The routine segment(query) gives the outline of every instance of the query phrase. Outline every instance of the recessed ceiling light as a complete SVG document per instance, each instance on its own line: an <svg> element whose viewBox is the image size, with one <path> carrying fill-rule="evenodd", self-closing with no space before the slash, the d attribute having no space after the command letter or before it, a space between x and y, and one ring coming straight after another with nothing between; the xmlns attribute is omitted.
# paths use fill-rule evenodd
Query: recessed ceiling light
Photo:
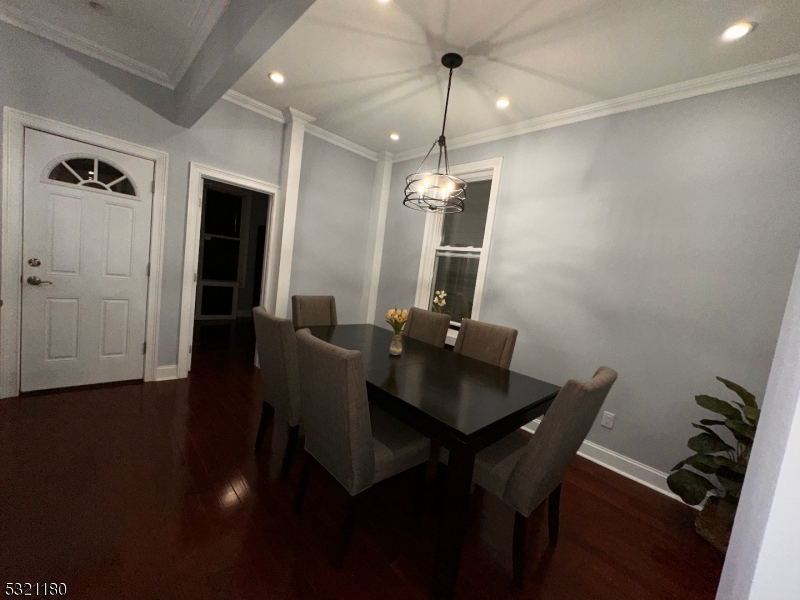
<svg viewBox="0 0 800 600"><path fill-rule="evenodd" d="M500 97L496 102L496 106L501 109L503 109L507 108L510 104L510 100L506 97Z"/></svg>
<svg viewBox="0 0 800 600"><path fill-rule="evenodd" d="M394 141L396 141L400 139L400 138L399 134L395 133L391 133L390 135L390 139ZM382 1L384 0L380 0Z"/></svg>
<svg viewBox="0 0 800 600"><path fill-rule="evenodd" d="M274 71L269 74L269 77L274 83L279 84L283 84L285 80L285 79L284 75L279 72L275 71Z"/></svg>
<svg viewBox="0 0 800 600"><path fill-rule="evenodd" d="M727 28L722 35L722 40L728 42L739 40L754 30L755 24L751 22L739 22Z"/></svg>
<svg viewBox="0 0 800 600"><path fill-rule="evenodd" d="M387 3L391 1L389 0L378 0L378 2L383 3Z"/></svg>

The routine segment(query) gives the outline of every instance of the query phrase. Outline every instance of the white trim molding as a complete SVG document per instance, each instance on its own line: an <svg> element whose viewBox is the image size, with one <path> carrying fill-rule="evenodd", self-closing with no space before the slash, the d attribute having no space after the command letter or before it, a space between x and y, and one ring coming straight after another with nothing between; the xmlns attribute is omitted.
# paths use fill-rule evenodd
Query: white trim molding
<svg viewBox="0 0 800 600"><path fill-rule="evenodd" d="M155 381L159 382L160 381L174 380L178 378L177 376L178 366L176 365L166 365L164 366L157 366L156 372Z"/></svg>
<svg viewBox="0 0 800 600"><path fill-rule="evenodd" d="M277 185L190 161L186 222L179 333L178 362L176 369L176 378L186 378L191 367L191 348L194 327L200 230L202 214L203 180L209 180L227 184L263 193L270 195L267 217L268 228L264 247L271 248L275 237L276 202L280 189ZM270 260L269 253L265 252L261 302L265 307L268 298L274 298L277 279L272 271L278 264Z"/></svg>
<svg viewBox="0 0 800 600"><path fill-rule="evenodd" d="M20 346L22 238L24 130L30 128L153 161L155 165L150 240L150 275L147 294L146 337L147 351L144 362L144 381L155 380L159 345L159 333L166 195L167 187L168 155L163 152L4 106L3 119L3 180L0 214L2 233L0 240L0 295L3 301L0 323L0 398L19 395L20 378Z"/></svg>
<svg viewBox="0 0 800 600"><path fill-rule="evenodd" d="M673 499L679 502L683 503L682 499L670 490L666 481L668 475L663 472L585 439L579 450L578 455L623 476ZM540 421L536 420L522 428L531 433L535 433ZM702 505L693 508L700 509Z"/></svg>
<svg viewBox="0 0 800 600"><path fill-rule="evenodd" d="M468 182L492 179L483 243L482 241L471 318L478 320L481 307L494 222L498 198L502 165L502 157L450 166L450 173L463 179ZM435 255L441 239L444 216L440 213L428 213L425 220L422 250L420 261L414 306L430 310L429 301L434 283ZM456 332L452 329L448 334L448 343L454 343Z"/></svg>
<svg viewBox="0 0 800 600"><path fill-rule="evenodd" d="M314 118L288 107L284 112L286 122L283 141L283 154L281 164L281 188L275 204L275 235L270 238L267 252L271 268L267 274L268 289L276 289L275 297L268 299L265 308L277 316L284 318L288 315L290 282L293 256L296 220L299 198L299 186L301 171L304 138L306 126Z"/></svg>
<svg viewBox="0 0 800 600"><path fill-rule="evenodd" d="M306 126L306 132L312 135L356 154L374 161L379 161L379 153L312 124L313 118L307 116L310 120ZM277 109L253 99L234 90L229 90L222 98L227 101L280 123L286 123L283 113Z"/></svg>
<svg viewBox="0 0 800 600"><path fill-rule="evenodd" d="M795 54L786 57L662 87L543 116L500 127L455 138L448 138L448 148L452 150L467 147L570 124L658 105L780 78L800 74L800 54ZM395 163L424 156L428 150L427 146L395 154Z"/></svg>
<svg viewBox="0 0 800 600"><path fill-rule="evenodd" d="M374 323L375 316L385 235L393 162L391 153L383 152L379 158L376 167L371 206L369 236L367 246L367 260L365 266L364 280L365 284L362 295L361 306L362 311L365 316L365 323Z"/></svg>

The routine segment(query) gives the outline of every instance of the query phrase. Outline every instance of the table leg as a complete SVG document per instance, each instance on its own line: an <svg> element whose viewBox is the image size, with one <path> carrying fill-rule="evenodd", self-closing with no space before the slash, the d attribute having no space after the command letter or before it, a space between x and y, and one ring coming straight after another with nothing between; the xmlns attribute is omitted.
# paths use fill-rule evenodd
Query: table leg
<svg viewBox="0 0 800 600"><path fill-rule="evenodd" d="M454 596L466 523L469 511L469 495L475 460L475 454L466 444L460 444L450 450L447 472L444 510L442 515L436 553L432 592L432 597L436 600L451 600Z"/></svg>

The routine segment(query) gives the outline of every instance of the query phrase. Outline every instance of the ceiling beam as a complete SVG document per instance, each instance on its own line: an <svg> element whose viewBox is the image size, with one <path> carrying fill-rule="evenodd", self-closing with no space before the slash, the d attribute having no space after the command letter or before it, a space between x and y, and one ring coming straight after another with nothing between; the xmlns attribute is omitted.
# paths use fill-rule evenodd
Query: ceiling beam
<svg viewBox="0 0 800 600"><path fill-rule="evenodd" d="M231 0L174 90L152 82L125 70L63 46L62 51L91 71L170 121L185 127L191 127L238 81L297 20L314 2L314 0Z"/></svg>
<svg viewBox="0 0 800 600"><path fill-rule="evenodd" d="M227 8L211 32L175 90L175 107L174 122L189 128L222 97L267 51L297 20L312 5L315 0L231 0Z"/></svg>

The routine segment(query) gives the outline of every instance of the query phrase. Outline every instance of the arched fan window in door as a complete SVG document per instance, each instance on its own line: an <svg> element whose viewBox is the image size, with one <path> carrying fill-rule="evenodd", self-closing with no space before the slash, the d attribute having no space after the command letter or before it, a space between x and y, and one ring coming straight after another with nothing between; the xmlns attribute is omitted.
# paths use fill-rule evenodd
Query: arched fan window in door
<svg viewBox="0 0 800 600"><path fill-rule="evenodd" d="M50 172L47 178L52 181L130 196L136 196L136 190L128 176L115 167L97 158L76 157L60 161Z"/></svg>

